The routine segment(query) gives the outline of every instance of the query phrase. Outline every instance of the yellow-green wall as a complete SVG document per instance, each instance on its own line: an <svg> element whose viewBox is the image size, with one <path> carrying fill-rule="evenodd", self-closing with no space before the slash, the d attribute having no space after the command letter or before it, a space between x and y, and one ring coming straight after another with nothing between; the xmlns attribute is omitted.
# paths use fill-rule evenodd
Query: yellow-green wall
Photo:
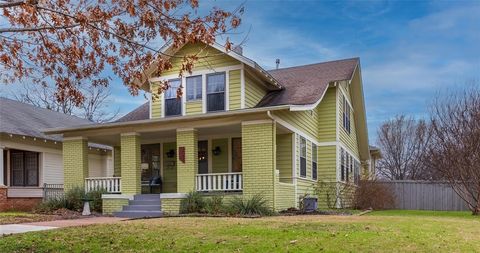
<svg viewBox="0 0 480 253"><path fill-rule="evenodd" d="M229 71L229 110L234 110L241 109L241 70L231 70L233 71Z"/></svg>
<svg viewBox="0 0 480 253"><path fill-rule="evenodd" d="M293 181L292 174L292 168L293 164L292 159L293 156L292 152L292 134L278 134L277 137L277 170L279 170L279 178L280 182L290 183Z"/></svg>
<svg viewBox="0 0 480 253"><path fill-rule="evenodd" d="M186 104L186 113L187 115L200 114L203 112L202 109L203 105L201 100L196 100L198 101L187 101Z"/></svg>
<svg viewBox="0 0 480 253"><path fill-rule="evenodd" d="M217 146L221 148L221 153L218 155L213 155L211 150L210 149L210 154L212 157L212 173L227 173L228 171L228 141L227 137L222 139L213 139L212 142L212 150L216 148Z"/></svg>
<svg viewBox="0 0 480 253"><path fill-rule="evenodd" d="M256 106L260 101L267 93L267 91L258 83L255 80L251 75L245 72L245 104L246 108L252 108Z"/></svg>
<svg viewBox="0 0 480 253"><path fill-rule="evenodd" d="M177 191L177 170L176 157L177 153L176 149L176 145L175 141L170 143L164 143L163 146L163 192L166 193L176 193ZM171 158L167 157L166 153L170 150L174 150L175 152L175 156Z"/></svg>
<svg viewBox="0 0 480 253"><path fill-rule="evenodd" d="M354 112L352 107L350 115L351 132L349 134L343 126L343 114L344 110L343 101L343 94L351 101L350 94L350 89L348 83L344 82L340 84L340 89L338 93L339 108L338 112L340 113L338 118L339 122L339 136L340 142L344 144L353 154L354 156L359 157L357 138L356 133L356 129L354 117Z"/></svg>

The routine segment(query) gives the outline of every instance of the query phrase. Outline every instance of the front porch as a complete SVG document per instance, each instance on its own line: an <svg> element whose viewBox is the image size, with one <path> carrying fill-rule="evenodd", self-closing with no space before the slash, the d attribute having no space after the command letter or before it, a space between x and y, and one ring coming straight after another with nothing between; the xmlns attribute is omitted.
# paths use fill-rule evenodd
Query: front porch
<svg viewBox="0 0 480 253"><path fill-rule="evenodd" d="M195 191L207 194L243 195L249 197L258 194L263 195L271 207L275 210L275 186L280 180L280 175L292 175L292 133L269 119L261 119L218 125L188 124L198 126L194 128L178 128L163 129L159 127L147 130L129 128L127 133L124 129L117 132L90 131L82 133L81 137L66 137L64 143L65 190L78 186L83 187L88 191L101 188L106 190L109 194L104 195L104 212L110 213L118 210L135 200L135 196L142 194L157 194L162 200L162 209L178 213L181 200L187 192ZM114 173L105 177L89 177L86 173L89 164L84 163L86 154L83 150L87 142L93 142L114 146ZM282 171L277 171L276 159L277 134L290 141L288 145L290 156L286 159L282 157Z"/></svg>

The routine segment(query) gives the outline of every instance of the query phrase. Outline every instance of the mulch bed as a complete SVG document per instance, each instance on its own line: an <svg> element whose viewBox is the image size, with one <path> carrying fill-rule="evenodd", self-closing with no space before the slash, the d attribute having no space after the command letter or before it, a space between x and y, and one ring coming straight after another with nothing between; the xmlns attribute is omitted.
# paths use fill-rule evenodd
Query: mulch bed
<svg viewBox="0 0 480 253"><path fill-rule="evenodd" d="M67 209L59 209L54 211L46 213L19 213L18 215L6 216L0 216L0 225L9 224L16 224L25 223L40 222L57 220L72 219L77 219L95 217L102 216L101 214L92 212L92 215L88 216L82 216L81 212L72 211Z"/></svg>

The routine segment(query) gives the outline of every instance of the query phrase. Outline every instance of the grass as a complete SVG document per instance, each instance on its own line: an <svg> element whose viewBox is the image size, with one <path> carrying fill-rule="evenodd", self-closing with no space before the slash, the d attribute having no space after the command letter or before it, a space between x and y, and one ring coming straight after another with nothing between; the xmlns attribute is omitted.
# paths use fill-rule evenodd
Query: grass
<svg viewBox="0 0 480 253"><path fill-rule="evenodd" d="M373 212L369 215L361 216L278 216L255 219L229 218L203 218L193 217L171 218L126 221L115 224L70 228L14 235L5 237L0 240L0 252L208 252L395 252L399 251L422 252L473 252L480 251L480 219L453 215L420 215L410 212Z"/></svg>
<svg viewBox="0 0 480 253"><path fill-rule="evenodd" d="M28 222L43 221L47 218L46 215L28 213L24 212L18 212L13 211L9 212L0 212L0 224L8 224L23 223Z"/></svg>

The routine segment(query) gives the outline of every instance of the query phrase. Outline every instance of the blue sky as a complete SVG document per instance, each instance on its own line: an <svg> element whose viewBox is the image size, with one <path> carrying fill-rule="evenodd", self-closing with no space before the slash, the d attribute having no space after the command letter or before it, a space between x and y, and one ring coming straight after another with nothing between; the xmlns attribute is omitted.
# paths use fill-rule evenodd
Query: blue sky
<svg viewBox="0 0 480 253"><path fill-rule="evenodd" d="M238 42L246 37L243 54L253 59L267 69L275 68L275 58L281 58L281 67L285 67L353 57L361 57L362 71L370 140L374 142L377 129L381 122L398 114L404 114L420 117L425 116L430 101L435 94L449 88L462 87L467 80L480 79L480 1L353 1L349 2L305 1L250 1L245 2L245 12L242 19L243 25L233 39ZM121 104L123 114L143 102L143 97L131 98L120 84L114 86L115 99ZM240 4L235 1L219 1L202 5L205 9L212 5L216 5L226 9L233 9Z"/></svg>
<svg viewBox="0 0 480 253"><path fill-rule="evenodd" d="M238 35L233 36L233 42L239 42L246 37L243 54L253 59L267 69L275 68L275 58L281 58L281 67L286 67L352 57L360 57L361 61L370 141L374 142L377 129L381 122L398 114L405 114L417 117L425 116L429 102L436 93L449 88L460 87L472 79L480 80L480 1L349 1L345 2L317 1L259 1L247 0L241 26ZM121 114L125 114L145 101L142 95L135 97L130 96L125 86L118 82L112 84L113 99L120 108ZM244 1L201 1L200 6L203 11L215 5L231 11Z"/></svg>

